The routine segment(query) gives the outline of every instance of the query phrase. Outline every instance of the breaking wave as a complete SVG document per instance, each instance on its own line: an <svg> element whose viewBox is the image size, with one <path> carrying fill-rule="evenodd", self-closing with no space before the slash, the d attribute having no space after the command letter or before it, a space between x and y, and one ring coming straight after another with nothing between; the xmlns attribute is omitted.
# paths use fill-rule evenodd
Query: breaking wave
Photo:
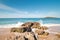
<svg viewBox="0 0 60 40"><path fill-rule="evenodd" d="M8 24L0 25L0 28L7 28L18 27L23 24L22 22L18 22L14 24Z"/></svg>

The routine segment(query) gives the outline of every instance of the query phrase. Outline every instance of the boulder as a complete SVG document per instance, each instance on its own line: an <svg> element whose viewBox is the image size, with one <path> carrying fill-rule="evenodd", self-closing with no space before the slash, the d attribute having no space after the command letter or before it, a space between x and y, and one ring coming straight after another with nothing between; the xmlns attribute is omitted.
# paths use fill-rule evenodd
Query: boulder
<svg viewBox="0 0 60 40"><path fill-rule="evenodd" d="M31 32L32 31L31 27L25 27L21 28L13 28L12 27L11 32L17 32L21 33L26 32Z"/></svg>
<svg viewBox="0 0 60 40"><path fill-rule="evenodd" d="M32 31L31 27L24 27L23 30L24 28L25 32L31 32Z"/></svg>
<svg viewBox="0 0 60 40"><path fill-rule="evenodd" d="M23 33L25 30L21 28L13 28L12 27L11 32L16 32Z"/></svg>
<svg viewBox="0 0 60 40"><path fill-rule="evenodd" d="M47 30L49 28L45 26L41 26L39 27L38 28L38 29Z"/></svg>
<svg viewBox="0 0 60 40"><path fill-rule="evenodd" d="M48 36L49 34L50 33L46 32L42 35Z"/></svg>
<svg viewBox="0 0 60 40"><path fill-rule="evenodd" d="M39 30L35 30L35 34L36 32L38 35L42 35L46 32L43 30L37 29Z"/></svg>
<svg viewBox="0 0 60 40"><path fill-rule="evenodd" d="M39 28L41 26L40 23L36 22L34 22L32 26L32 28Z"/></svg>
<svg viewBox="0 0 60 40"><path fill-rule="evenodd" d="M29 32L26 32L25 34L25 38L29 40L37 40L33 33Z"/></svg>
<svg viewBox="0 0 60 40"><path fill-rule="evenodd" d="M27 22L21 25L23 27L30 27L34 24L31 22Z"/></svg>
<svg viewBox="0 0 60 40"><path fill-rule="evenodd" d="M24 36L16 36L15 40L25 40Z"/></svg>
<svg viewBox="0 0 60 40"><path fill-rule="evenodd" d="M40 23L36 22L28 22L21 25L23 27L27 27L38 28L41 26Z"/></svg>

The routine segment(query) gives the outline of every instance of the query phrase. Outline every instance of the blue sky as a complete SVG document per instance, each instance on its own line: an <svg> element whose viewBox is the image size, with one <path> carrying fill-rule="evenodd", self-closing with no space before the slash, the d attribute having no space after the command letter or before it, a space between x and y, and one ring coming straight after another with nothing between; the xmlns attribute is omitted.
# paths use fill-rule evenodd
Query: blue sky
<svg viewBox="0 0 60 40"><path fill-rule="evenodd" d="M0 0L0 18L37 18L49 16L56 17L60 17L60 0Z"/></svg>

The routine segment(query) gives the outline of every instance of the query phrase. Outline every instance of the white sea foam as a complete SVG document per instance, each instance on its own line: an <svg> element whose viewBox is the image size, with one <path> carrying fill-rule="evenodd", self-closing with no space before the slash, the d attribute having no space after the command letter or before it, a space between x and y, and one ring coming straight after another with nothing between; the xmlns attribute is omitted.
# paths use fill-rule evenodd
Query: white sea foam
<svg viewBox="0 0 60 40"><path fill-rule="evenodd" d="M15 24L10 24L0 25L0 28L7 28L18 27L23 24L22 22L18 22Z"/></svg>
<svg viewBox="0 0 60 40"><path fill-rule="evenodd" d="M40 21L36 21L42 25L39 26L41 26L45 25L43 24L43 20L38 20Z"/></svg>
<svg viewBox="0 0 60 40"><path fill-rule="evenodd" d="M56 26L60 26L60 24L45 24L42 26L50 27L54 26L52 27Z"/></svg>
<svg viewBox="0 0 60 40"><path fill-rule="evenodd" d="M41 19L39 22L41 25L42 27L43 25L43 21Z"/></svg>

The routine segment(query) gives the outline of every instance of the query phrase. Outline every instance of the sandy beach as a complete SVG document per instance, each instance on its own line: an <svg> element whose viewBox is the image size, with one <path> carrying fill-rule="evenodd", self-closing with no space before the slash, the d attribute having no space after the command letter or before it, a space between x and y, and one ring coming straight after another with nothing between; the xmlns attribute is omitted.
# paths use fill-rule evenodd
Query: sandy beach
<svg viewBox="0 0 60 40"><path fill-rule="evenodd" d="M60 24L45 24L43 25L49 28L49 29L45 31L56 34L59 33L60 33Z"/></svg>
<svg viewBox="0 0 60 40"><path fill-rule="evenodd" d="M56 26L60 26L60 24L43 24L43 26L51 27Z"/></svg>
<svg viewBox="0 0 60 40"><path fill-rule="evenodd" d="M60 32L59 30L60 30L60 24L44 24L43 26L45 26L48 27L48 30L45 30L46 32L49 32L49 35L48 36L37 36L41 38L38 38L38 40L60 40L60 38L57 37L56 34L58 34L58 30ZM14 38L14 36L16 36L16 33L11 33L10 31L11 31L11 28L0 28L0 40L7 40L7 37L9 37L12 36ZM57 29L58 27L59 29ZM55 30L53 31L53 30ZM55 29L56 28L56 29ZM56 31L57 30L57 31ZM54 31L55 31L55 32ZM12 40L12 39L11 39Z"/></svg>

